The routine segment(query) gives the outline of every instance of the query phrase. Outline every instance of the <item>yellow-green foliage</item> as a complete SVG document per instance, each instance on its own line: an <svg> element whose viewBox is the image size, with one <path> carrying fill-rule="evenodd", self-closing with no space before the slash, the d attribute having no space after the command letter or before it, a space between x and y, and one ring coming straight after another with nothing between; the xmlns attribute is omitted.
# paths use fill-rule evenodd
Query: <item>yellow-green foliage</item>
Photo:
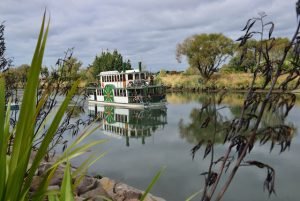
<svg viewBox="0 0 300 201"><path fill-rule="evenodd" d="M176 89L201 90L199 89L219 89L242 90L246 90L251 84L253 76L251 73L230 73L217 73L212 76L211 79L205 82L200 75L176 74L172 75L168 74L158 74L156 81L164 85L169 88ZM262 87L264 83L264 79L262 76L258 76L255 83L255 87ZM276 86L283 82L286 77L287 76L283 76L278 79ZM292 87L294 82L289 86Z"/></svg>

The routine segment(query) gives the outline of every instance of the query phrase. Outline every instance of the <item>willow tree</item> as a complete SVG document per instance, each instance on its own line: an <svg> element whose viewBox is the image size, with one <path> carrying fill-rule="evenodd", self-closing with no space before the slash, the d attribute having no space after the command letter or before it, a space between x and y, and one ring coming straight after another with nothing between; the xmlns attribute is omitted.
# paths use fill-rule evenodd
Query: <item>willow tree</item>
<svg viewBox="0 0 300 201"><path fill-rule="evenodd" d="M218 34L214 33L215 34L202 34L194 35L185 39L183 42L177 45L176 56L177 61L181 63L181 57L186 56L188 62L191 68L195 68L199 70L200 73L203 78L208 79L217 71L226 60L230 56L233 54L234 44L232 40L222 34Z"/></svg>

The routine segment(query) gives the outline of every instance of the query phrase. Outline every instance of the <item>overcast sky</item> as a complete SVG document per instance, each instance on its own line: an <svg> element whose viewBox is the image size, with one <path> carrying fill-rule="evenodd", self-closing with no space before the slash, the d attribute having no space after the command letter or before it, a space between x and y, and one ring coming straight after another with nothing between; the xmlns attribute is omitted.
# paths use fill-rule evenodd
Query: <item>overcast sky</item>
<svg viewBox="0 0 300 201"><path fill-rule="evenodd" d="M74 54L86 66L92 63L96 55L107 49L112 50L117 49L126 59L130 59L134 67L138 61L142 61L148 70L156 71L162 68L167 69L182 70L186 68L186 62L178 64L175 57L176 44L182 42L185 38L194 34L205 33L221 33L233 39L237 39L242 34L241 30L249 18L256 16L258 12L265 11L268 15L268 20L272 20L275 24L274 35L291 38L296 25L295 0L47 0L0 0L0 22L5 21L5 34L7 50L6 55L14 58L14 65L19 65L25 63L30 63L38 33L44 8L50 11L51 17L50 31L44 60L44 64L48 66L54 66L58 58L63 56L64 52L67 48L75 47Z"/></svg>

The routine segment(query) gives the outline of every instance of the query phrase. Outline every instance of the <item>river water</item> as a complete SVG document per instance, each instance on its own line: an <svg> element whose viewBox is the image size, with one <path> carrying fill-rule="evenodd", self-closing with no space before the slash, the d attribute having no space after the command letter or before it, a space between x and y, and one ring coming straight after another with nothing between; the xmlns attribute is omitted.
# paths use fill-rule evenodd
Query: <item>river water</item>
<svg viewBox="0 0 300 201"><path fill-rule="evenodd" d="M105 119L104 124L85 141L87 142L100 139L107 139L109 141L92 149L98 153L107 152L105 156L95 163L89 170L90 174L107 176L117 181L123 182L140 189L146 189L151 180L160 168L166 168L150 193L172 201L180 201L184 200L204 187L204 177L200 174L207 171L210 163L210 157L203 159L205 147L201 148L196 154L193 161L190 150L196 145L199 140L211 138L212 134L212 128L200 129L199 111L207 96L202 94L167 94L167 108L152 110L133 110L89 105L85 115L97 113ZM263 191L263 184L267 174L266 170L255 167L240 167L223 200L236 201L270 200L275 201L300 201L300 162L299 158L300 150L299 122L300 116L300 104L296 104L284 121L285 124L292 125L295 129L290 148L280 154L280 146L276 145L270 153L270 141L263 145L256 143L253 150L246 160L258 160L270 165L275 169L276 173L275 187L276 193L269 198L268 193ZM243 102L244 94L228 94L219 106L218 115L221 121L228 121L240 113L240 108ZM216 136L215 152L217 156L221 156L228 149L228 144L222 144L223 136ZM281 120L278 116L273 114L263 116L262 124L274 124ZM85 157L81 157L74 161L75 166L83 161ZM200 200L199 196L193 200Z"/></svg>

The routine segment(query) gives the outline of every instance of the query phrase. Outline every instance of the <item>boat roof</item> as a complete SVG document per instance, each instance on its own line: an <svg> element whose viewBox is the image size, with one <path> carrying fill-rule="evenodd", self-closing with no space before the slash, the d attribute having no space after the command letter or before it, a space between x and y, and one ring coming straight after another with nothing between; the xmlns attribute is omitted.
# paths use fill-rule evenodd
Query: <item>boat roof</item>
<svg viewBox="0 0 300 201"><path fill-rule="evenodd" d="M123 71L120 72L116 71L105 71L101 72L98 76L107 75L124 74L134 73L145 72L147 71L141 71L138 69L134 69L132 70L126 70L125 72Z"/></svg>

